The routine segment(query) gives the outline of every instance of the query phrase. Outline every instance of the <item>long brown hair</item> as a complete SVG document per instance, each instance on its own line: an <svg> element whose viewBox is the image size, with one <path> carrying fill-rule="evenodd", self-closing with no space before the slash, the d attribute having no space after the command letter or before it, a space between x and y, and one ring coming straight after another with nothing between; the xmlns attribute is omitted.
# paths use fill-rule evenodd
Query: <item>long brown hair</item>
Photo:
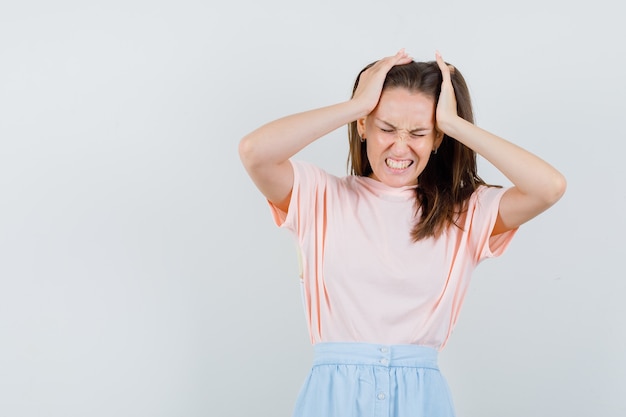
<svg viewBox="0 0 626 417"><path fill-rule="evenodd" d="M432 154L424 170L419 176L416 190L417 212L422 211L411 233L414 242L429 237L438 237L448 226L455 225L458 218L466 209L468 199L480 185L488 185L477 175L476 153L455 139L444 134L443 140L436 153ZM436 108L440 94L442 81L441 72L436 62L413 62L403 65L395 66L388 72L382 90L390 88L404 88L412 92L419 92L432 98ZM349 136L350 152L348 158L349 171L353 175L368 176L373 172L367 156L366 143L361 141L357 128L357 122L353 121L349 126ZM456 98L458 116L474 124L471 101L467 85L460 71L455 68L451 72L451 78ZM364 67L354 83L353 94L358 85L361 74L373 64Z"/></svg>

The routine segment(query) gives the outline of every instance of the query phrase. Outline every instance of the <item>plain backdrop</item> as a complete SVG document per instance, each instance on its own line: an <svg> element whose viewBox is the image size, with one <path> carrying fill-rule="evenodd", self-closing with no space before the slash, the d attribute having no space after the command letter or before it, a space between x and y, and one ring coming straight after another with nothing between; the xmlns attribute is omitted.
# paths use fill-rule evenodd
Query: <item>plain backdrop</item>
<svg viewBox="0 0 626 417"><path fill-rule="evenodd" d="M313 356L300 303L295 246L290 234L273 226L267 204L245 173L237 154L238 139L258 126L281 116L348 99L355 76L364 65L405 47L417 60L433 60L435 49L463 72L473 95L477 124L540 155L561 170L568 179L568 192L556 206L521 228L506 255L478 266L457 327L440 359L461 417L626 416L625 250L624 131L625 66L623 16L616 1L422 1L392 0L221 2L183 0L27 1L0 3L0 417L196 417L289 416ZM347 129L339 129L297 155L338 175L346 174ZM481 175L489 182L507 185L508 181L481 159Z"/></svg>

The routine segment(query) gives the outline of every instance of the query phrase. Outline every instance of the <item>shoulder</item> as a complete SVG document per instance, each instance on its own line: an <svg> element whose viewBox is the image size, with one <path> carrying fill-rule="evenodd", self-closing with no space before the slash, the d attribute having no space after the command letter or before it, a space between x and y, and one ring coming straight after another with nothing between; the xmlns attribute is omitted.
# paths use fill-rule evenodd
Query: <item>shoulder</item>
<svg viewBox="0 0 626 417"><path fill-rule="evenodd" d="M500 200L508 188L497 186L481 185L475 190L467 201L465 209L463 211L467 217L465 218L466 226L469 226L469 224L486 223L490 224L494 222L498 215Z"/></svg>
<svg viewBox="0 0 626 417"><path fill-rule="evenodd" d="M470 207L472 206L488 204L494 201L499 201L502 196L507 188L499 186L480 185L471 195L468 201Z"/></svg>

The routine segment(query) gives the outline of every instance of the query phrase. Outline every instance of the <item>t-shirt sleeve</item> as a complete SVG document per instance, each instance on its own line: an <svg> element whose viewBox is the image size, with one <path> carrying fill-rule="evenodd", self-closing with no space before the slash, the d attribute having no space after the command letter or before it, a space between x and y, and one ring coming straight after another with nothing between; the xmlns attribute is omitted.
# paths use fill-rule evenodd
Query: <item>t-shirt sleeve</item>
<svg viewBox="0 0 626 417"><path fill-rule="evenodd" d="M491 234L497 220L500 200L507 189L501 188L482 186L476 190L470 199L468 207L468 224L465 224L469 231L469 237L474 253L476 263L488 258L498 257L504 253L518 229L515 229L493 236Z"/></svg>
<svg viewBox="0 0 626 417"><path fill-rule="evenodd" d="M323 199L327 182L327 175L324 171L312 164L300 161L291 160L294 176L294 181L289 204L288 212L283 211L268 201L274 222L279 227L288 229L299 237L315 222L316 212L320 208L319 205L323 203Z"/></svg>

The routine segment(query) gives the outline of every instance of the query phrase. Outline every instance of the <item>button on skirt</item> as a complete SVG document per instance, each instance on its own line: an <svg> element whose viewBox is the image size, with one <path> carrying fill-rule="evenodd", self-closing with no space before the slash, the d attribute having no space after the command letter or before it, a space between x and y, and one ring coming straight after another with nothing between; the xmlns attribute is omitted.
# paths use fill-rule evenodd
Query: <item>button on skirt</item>
<svg viewBox="0 0 626 417"><path fill-rule="evenodd" d="M455 417L454 409L448 385L439 369L437 361L438 352L432 348L413 345L381 345L362 343L318 343L314 345L315 353L313 366L298 396L293 417Z"/></svg>

